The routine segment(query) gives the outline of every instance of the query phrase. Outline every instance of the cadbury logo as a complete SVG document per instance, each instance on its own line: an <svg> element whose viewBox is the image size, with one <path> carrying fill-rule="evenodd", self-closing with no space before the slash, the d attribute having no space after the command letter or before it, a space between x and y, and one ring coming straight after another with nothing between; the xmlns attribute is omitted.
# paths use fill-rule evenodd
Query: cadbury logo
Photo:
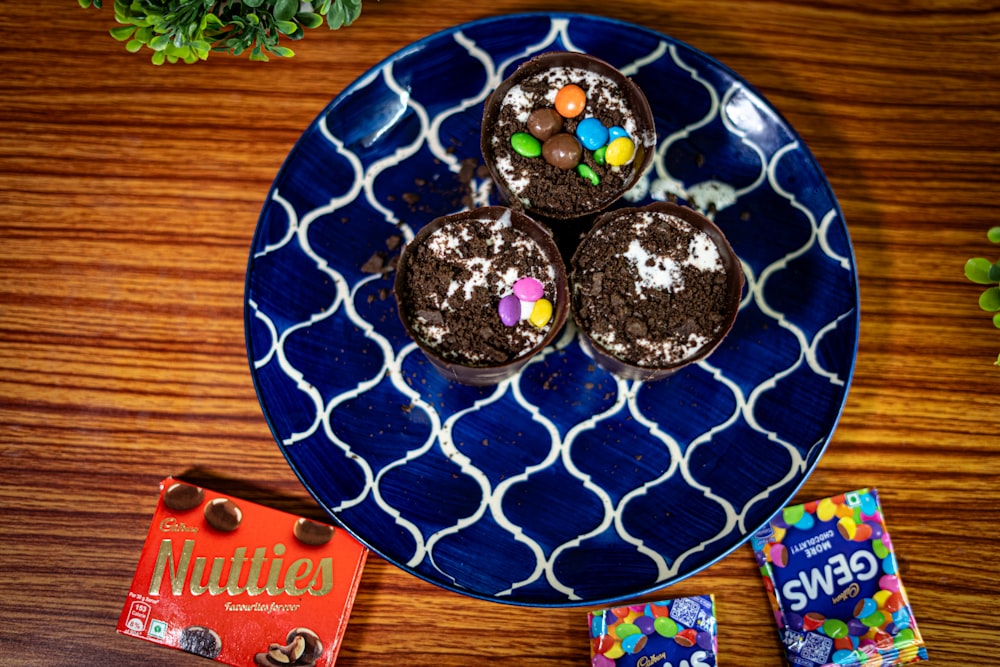
<svg viewBox="0 0 1000 667"><path fill-rule="evenodd" d="M832 555L824 565L800 572L797 578L790 579L782 587L782 593L792 611L798 612L805 608L810 600L816 600L821 592L828 596L833 596L836 591L856 581L869 581L880 574L880 564L874 554L868 551L857 551L848 557L843 554Z"/></svg>
<svg viewBox="0 0 1000 667"><path fill-rule="evenodd" d="M637 667L675 667L671 662L665 662L667 657L665 652L655 654L640 656L636 664ZM682 659L676 666L677 667L709 667L715 663L709 660L709 654L704 651L696 651L690 655L690 660L686 659Z"/></svg>
<svg viewBox="0 0 1000 667"><path fill-rule="evenodd" d="M182 595L186 587L192 595L246 594L252 596L267 594L273 596L284 594L291 596L311 595L322 596L333 590L333 565L331 557L320 558L318 563L309 558L300 558L285 567L282 557L286 549L282 543L276 543L270 550L266 547L258 547L248 559L246 547L236 548L230 558L194 556L195 539L184 540L179 557L175 557L173 541L168 538L161 542L150 584L149 595L159 595L165 580L169 582L170 591L175 595Z"/></svg>

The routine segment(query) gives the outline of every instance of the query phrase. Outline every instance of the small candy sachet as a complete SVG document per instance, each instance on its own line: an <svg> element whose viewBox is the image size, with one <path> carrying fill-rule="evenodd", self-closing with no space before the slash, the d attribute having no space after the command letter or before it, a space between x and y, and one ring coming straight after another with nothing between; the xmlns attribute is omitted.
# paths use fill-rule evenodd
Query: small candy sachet
<svg viewBox="0 0 1000 667"><path fill-rule="evenodd" d="M884 521L877 490L862 489L812 502L788 506L752 537L752 543L790 665L801 667L837 666L888 667L927 659L927 652L899 575L897 559Z"/></svg>
<svg viewBox="0 0 1000 667"><path fill-rule="evenodd" d="M704 595L662 601L622 606L589 612L592 667L640 667L646 665L712 667L716 665L717 637L714 595Z"/></svg>

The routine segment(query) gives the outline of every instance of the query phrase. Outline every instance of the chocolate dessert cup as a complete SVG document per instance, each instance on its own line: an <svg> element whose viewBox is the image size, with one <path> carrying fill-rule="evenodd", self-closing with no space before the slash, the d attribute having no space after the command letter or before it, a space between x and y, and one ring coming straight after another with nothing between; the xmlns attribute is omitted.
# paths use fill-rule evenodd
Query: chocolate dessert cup
<svg viewBox="0 0 1000 667"><path fill-rule="evenodd" d="M566 269L549 230L523 213L504 207L490 206L441 217L425 225L404 248L399 259L394 287L400 317L405 329L434 367L448 380L470 385L491 385L514 375L557 336L569 314L569 299Z"/></svg>
<svg viewBox="0 0 1000 667"><path fill-rule="evenodd" d="M721 230L710 220L691 208L661 201L641 208L623 208L601 215L571 258L571 309L584 346L601 367L627 380L653 381L669 376L685 366L705 358L722 342L733 326L740 304L744 279L741 264Z"/></svg>
<svg viewBox="0 0 1000 667"><path fill-rule="evenodd" d="M513 207L523 210L535 218L546 222L586 219L607 208L635 184L652 161L656 142L654 119L644 94L634 82L605 61L582 53L550 52L529 59L499 85L486 101L481 136L482 155L501 196Z"/></svg>

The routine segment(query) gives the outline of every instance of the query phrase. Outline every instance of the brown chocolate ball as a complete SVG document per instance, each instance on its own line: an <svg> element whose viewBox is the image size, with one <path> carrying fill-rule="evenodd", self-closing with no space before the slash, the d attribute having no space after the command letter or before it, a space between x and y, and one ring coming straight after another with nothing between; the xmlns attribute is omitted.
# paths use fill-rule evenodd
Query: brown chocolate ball
<svg viewBox="0 0 1000 667"><path fill-rule="evenodd" d="M562 132L554 135L545 141L542 147L542 156L549 164L562 169L572 169L576 167L580 160L582 153L582 149L578 140L571 134Z"/></svg>
<svg viewBox="0 0 1000 667"><path fill-rule="evenodd" d="M532 112L529 116L526 122L526 126L530 134L543 142L555 134L561 131L563 124L563 118L555 109L549 108L539 108Z"/></svg>

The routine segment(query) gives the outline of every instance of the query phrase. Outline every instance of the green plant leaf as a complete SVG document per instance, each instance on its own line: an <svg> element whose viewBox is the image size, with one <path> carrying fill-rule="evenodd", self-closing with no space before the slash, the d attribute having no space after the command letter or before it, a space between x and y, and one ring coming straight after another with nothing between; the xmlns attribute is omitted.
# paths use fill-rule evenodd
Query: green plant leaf
<svg viewBox="0 0 1000 667"><path fill-rule="evenodd" d="M85 9L90 7L91 5L91 0L78 0L78 3L80 7Z"/></svg>
<svg viewBox="0 0 1000 667"><path fill-rule="evenodd" d="M999 261L992 264L989 269L988 276L990 282L1000 282L1000 261Z"/></svg>
<svg viewBox="0 0 1000 667"><path fill-rule="evenodd" d="M311 12L302 12L295 15L295 19L303 26L310 29L319 27L323 22L323 18L319 14Z"/></svg>
<svg viewBox="0 0 1000 667"><path fill-rule="evenodd" d="M973 282L981 284L990 284L995 281L991 280L989 275L992 264L989 260L980 257L967 260L964 270L966 277Z"/></svg>
<svg viewBox="0 0 1000 667"><path fill-rule="evenodd" d="M989 229L987 235L988 239L994 243L1000 243L1000 226L996 226Z"/></svg>
<svg viewBox="0 0 1000 667"><path fill-rule="evenodd" d="M271 49L272 53L281 57L285 57L289 58L294 56L294 51L288 47L280 46L276 46Z"/></svg>
<svg viewBox="0 0 1000 667"><path fill-rule="evenodd" d="M136 53L143 48L144 43L138 39L134 39L129 41L126 45L126 50L132 53Z"/></svg>
<svg viewBox="0 0 1000 667"><path fill-rule="evenodd" d="M124 41L130 38L136 31L136 26L121 26L110 29L110 35L117 41Z"/></svg>
<svg viewBox="0 0 1000 667"><path fill-rule="evenodd" d="M243 0L243 4L249 7L255 8L259 7L263 4L264 0Z"/></svg>
<svg viewBox="0 0 1000 667"><path fill-rule="evenodd" d="M1000 328L1000 312L999 312L994 315L993 320L994 325L996 328Z"/></svg>
<svg viewBox="0 0 1000 667"><path fill-rule="evenodd" d="M294 33L298 28L298 24L293 21L277 21L275 26L280 33L287 35Z"/></svg>
<svg viewBox="0 0 1000 667"><path fill-rule="evenodd" d="M160 34L150 39L148 43L149 47L156 51L163 51L170 45L171 41L169 36Z"/></svg>
<svg viewBox="0 0 1000 667"><path fill-rule="evenodd" d="M166 53L163 51L155 51L152 55L151 59L153 64L158 66L164 64L166 57Z"/></svg>
<svg viewBox="0 0 1000 667"><path fill-rule="evenodd" d="M979 298L979 304L982 309L989 312L1000 311L1000 287L991 287L984 291Z"/></svg>
<svg viewBox="0 0 1000 667"><path fill-rule="evenodd" d="M274 18L278 21L288 21L292 19L299 7L299 0L276 0L273 11Z"/></svg>
<svg viewBox="0 0 1000 667"><path fill-rule="evenodd" d="M347 13L341 0L334 0L329 9L326 16L328 27L332 30L338 29L347 24Z"/></svg>

